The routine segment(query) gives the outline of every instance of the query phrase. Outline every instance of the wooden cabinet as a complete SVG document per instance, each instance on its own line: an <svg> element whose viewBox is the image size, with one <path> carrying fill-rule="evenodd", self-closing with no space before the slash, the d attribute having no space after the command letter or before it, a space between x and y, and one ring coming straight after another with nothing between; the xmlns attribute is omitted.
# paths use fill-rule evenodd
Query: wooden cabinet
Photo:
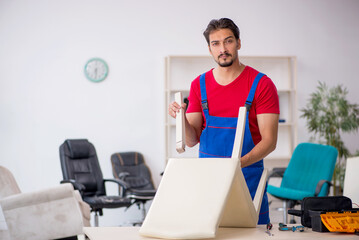
<svg viewBox="0 0 359 240"><path fill-rule="evenodd" d="M240 56L240 61L246 65L248 65L269 76L277 87L280 104L280 118L277 147L275 151L265 158L265 166L269 168L287 165L294 149L297 144L297 118L296 114L297 110L296 95L296 58L291 56ZM192 148L186 148L186 152L180 155L176 152L175 133L175 119L171 118L167 113L167 109L170 102L174 101L174 94L179 91L183 93L183 97L188 97L191 83L196 77L212 68L216 67L217 63L213 60L212 56L167 56L166 61L165 92L165 105L166 109L165 130L165 137L166 159L173 157L198 157L198 145Z"/></svg>

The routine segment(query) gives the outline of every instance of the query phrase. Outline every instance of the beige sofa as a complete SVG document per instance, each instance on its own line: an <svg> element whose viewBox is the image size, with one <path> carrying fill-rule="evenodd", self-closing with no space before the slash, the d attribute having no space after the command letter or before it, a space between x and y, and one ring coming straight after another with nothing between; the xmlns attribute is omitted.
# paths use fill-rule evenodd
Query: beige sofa
<svg viewBox="0 0 359 240"><path fill-rule="evenodd" d="M90 208L88 204L83 202L79 192L74 190L71 184L62 184L58 186L37 191L25 193L21 192L11 172L0 165L0 203L8 230L8 234L4 231L0 232L0 237L5 238L9 234L12 240L23 239L33 240L65 238L78 235L83 233L83 226L90 226Z"/></svg>

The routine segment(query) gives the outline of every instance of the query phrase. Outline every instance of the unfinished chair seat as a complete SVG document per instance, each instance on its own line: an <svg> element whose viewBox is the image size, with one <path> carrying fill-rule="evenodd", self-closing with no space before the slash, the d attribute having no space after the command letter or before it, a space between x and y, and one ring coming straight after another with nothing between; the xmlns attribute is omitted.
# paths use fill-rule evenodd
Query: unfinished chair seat
<svg viewBox="0 0 359 240"><path fill-rule="evenodd" d="M267 170L263 169L254 198L252 199L243 174L240 161L241 156L246 115L246 107L240 108L235 139L233 149L232 158L176 158L169 159L156 195L151 206L147 216L139 232L142 236L169 239L192 239L215 238L218 227L238 227L253 228L257 226L261 206L266 184Z"/></svg>

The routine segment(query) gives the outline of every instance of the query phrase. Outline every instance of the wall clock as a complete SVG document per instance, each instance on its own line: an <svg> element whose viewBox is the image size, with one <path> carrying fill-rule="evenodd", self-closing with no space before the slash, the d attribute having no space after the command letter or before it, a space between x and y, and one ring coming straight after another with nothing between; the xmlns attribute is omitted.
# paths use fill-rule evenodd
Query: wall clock
<svg viewBox="0 0 359 240"><path fill-rule="evenodd" d="M106 62L102 59L98 58L93 58L89 60L88 60L85 66L84 71L85 75L90 81L97 82L103 81L107 76L108 74L108 66Z"/></svg>

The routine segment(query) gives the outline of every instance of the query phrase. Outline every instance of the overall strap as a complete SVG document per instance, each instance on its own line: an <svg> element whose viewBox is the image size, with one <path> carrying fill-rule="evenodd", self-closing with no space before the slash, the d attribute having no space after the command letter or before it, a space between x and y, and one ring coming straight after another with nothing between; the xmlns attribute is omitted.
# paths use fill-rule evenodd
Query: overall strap
<svg viewBox="0 0 359 240"><path fill-rule="evenodd" d="M206 118L209 116L208 104L207 97L206 89L205 78L206 73L204 73L200 75L200 83L201 99L202 106L204 114Z"/></svg>
<svg viewBox="0 0 359 240"><path fill-rule="evenodd" d="M253 82L249 93L245 103L245 107L247 108L247 112L249 112L250 109L253 101L257 86L260 80L265 74L261 73L258 73Z"/></svg>

